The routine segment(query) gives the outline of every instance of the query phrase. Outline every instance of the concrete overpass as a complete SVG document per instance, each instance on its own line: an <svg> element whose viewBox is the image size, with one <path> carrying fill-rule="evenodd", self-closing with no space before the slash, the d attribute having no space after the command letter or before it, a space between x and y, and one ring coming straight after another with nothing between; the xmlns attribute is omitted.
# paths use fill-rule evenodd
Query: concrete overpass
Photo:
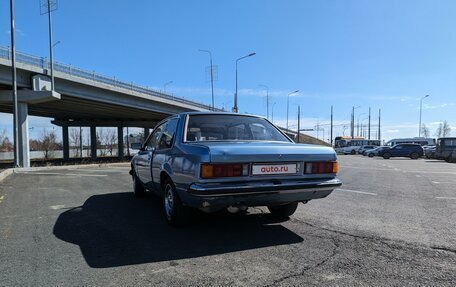
<svg viewBox="0 0 456 287"><path fill-rule="evenodd" d="M211 106L188 100L111 77L104 76L91 71L83 70L66 64L54 63L55 93L50 92L50 66L47 58L16 52L19 111L19 162L21 166L26 167L30 166L30 159L28 119L29 115L53 118L52 123L62 127L63 151L63 160L69 160L69 127L90 127L91 156L93 160L97 158L96 133L96 127L118 127L118 147L119 157L123 158L123 127L135 127L144 128L144 136L148 135L150 129L154 127L156 123L170 115L186 111L209 111ZM0 112L11 113L13 109L12 104L12 97L11 52L9 48L0 47ZM296 139L297 135L296 131L281 129L292 138ZM324 144L309 139L308 143Z"/></svg>
<svg viewBox="0 0 456 287"><path fill-rule="evenodd" d="M50 93L50 65L46 58L16 52L19 111L19 140L20 164L25 167L30 166L28 126L28 115L39 116L53 118L53 123L62 127L63 151L63 156L65 160L69 159L69 149L68 126L78 126L90 127L91 133L91 156L96 159L96 127L118 127L119 158L123 156L123 127L143 127L146 136L151 128L159 121L170 115L186 111L205 111L210 110L210 106L170 95L158 91L119 80L113 77L108 77L61 63L54 63L55 93ZM12 106L11 79L11 52L8 48L0 47L0 112L12 113Z"/></svg>

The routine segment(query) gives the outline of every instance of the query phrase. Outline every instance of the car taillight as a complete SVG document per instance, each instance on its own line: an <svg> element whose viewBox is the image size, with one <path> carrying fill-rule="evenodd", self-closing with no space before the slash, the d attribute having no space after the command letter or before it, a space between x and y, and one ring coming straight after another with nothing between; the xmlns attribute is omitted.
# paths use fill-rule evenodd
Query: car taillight
<svg viewBox="0 0 456 287"><path fill-rule="evenodd" d="M207 178L230 177L234 177L247 176L249 172L249 164L201 164L200 175L203 178Z"/></svg>
<svg viewBox="0 0 456 287"><path fill-rule="evenodd" d="M336 161L334 162L309 162L305 163L305 174L318 174L333 173L337 173L338 171L338 162Z"/></svg>

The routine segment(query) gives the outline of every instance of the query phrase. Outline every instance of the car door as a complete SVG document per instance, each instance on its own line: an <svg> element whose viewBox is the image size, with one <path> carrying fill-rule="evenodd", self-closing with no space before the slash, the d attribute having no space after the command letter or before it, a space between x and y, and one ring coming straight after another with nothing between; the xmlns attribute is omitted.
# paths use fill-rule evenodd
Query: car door
<svg viewBox="0 0 456 287"><path fill-rule="evenodd" d="M172 149L178 124L179 118L173 118L168 120L167 124L164 128L159 140L152 159L152 180L155 190L158 191L161 189L160 184L160 174L163 170L167 170L167 172L172 172L168 169L172 168L168 161L172 158Z"/></svg>
<svg viewBox="0 0 456 287"><path fill-rule="evenodd" d="M137 169L137 174L142 183L147 187L150 188L152 184L151 163L153 156L155 150L159 139L163 131L165 123L164 123L157 126L147 140L142 150L138 152Z"/></svg>
<svg viewBox="0 0 456 287"><path fill-rule="evenodd" d="M407 149L406 145L400 145L396 146L395 154L394 155L399 157L406 156L407 152L408 152Z"/></svg>

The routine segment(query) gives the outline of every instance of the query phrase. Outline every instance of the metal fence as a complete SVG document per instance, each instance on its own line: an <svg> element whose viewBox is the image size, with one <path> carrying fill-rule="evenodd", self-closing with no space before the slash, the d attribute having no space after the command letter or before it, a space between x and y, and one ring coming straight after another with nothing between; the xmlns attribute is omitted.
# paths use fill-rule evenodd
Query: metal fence
<svg viewBox="0 0 456 287"><path fill-rule="evenodd" d="M127 82L119 80L114 77L110 77L98 74L93 71L88 71L66 64L54 62L54 70L65 74L71 76L90 80L97 83L100 83L115 87L118 87L140 93L159 97L190 105L196 107L211 110L211 106L178 97L145 87L137 85L132 82ZM25 64L44 69L50 69L50 65L49 60L45 57L39 57L19 52L16 52L16 61L19 63ZM0 47L0 58L11 60L11 48Z"/></svg>

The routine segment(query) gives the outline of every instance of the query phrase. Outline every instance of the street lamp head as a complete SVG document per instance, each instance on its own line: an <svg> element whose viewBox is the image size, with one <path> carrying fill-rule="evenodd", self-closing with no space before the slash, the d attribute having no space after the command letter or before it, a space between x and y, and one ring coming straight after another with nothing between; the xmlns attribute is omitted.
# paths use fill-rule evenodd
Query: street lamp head
<svg viewBox="0 0 456 287"><path fill-rule="evenodd" d="M423 98L425 98L429 97L429 95L427 95Z"/></svg>
<svg viewBox="0 0 456 287"><path fill-rule="evenodd" d="M296 90L288 94L289 96L295 94L299 92L299 90Z"/></svg>
<svg viewBox="0 0 456 287"><path fill-rule="evenodd" d="M248 55L249 57L252 56L256 55L256 52L253 52Z"/></svg>

